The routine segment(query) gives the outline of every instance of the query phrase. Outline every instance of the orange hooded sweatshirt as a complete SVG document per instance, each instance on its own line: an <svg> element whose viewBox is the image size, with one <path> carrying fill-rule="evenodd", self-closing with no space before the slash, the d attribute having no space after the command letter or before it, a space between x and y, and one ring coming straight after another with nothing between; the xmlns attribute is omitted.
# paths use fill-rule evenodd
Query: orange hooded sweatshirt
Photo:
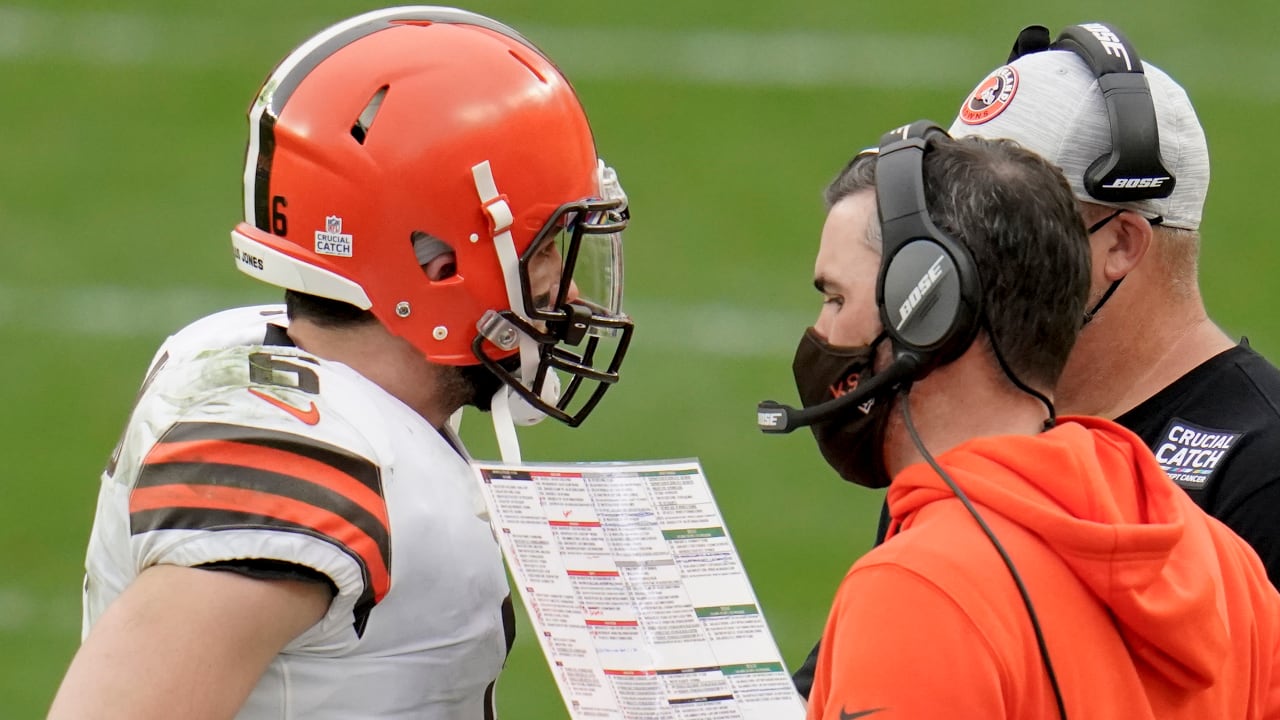
<svg viewBox="0 0 1280 720"><path fill-rule="evenodd" d="M968 441L937 459L972 501L1012 559L1029 592L1065 702L1066 717L1076 719L1244 719L1280 717L1280 599L1253 551L1227 528L1205 514L1163 473L1142 440L1117 424L1096 418L1065 418L1055 429L1037 436L986 437ZM887 540L855 563L838 590L822 641L808 718L837 720L1058 718L1058 711L1026 606L996 548L933 468L921 462L894 478L887 495L892 522Z"/></svg>

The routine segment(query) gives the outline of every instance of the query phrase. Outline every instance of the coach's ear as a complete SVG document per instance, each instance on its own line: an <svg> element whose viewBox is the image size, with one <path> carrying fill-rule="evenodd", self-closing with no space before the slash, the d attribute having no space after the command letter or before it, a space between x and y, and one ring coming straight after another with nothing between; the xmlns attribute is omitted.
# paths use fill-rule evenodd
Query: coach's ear
<svg viewBox="0 0 1280 720"><path fill-rule="evenodd" d="M1101 279L1103 284L1110 284L1127 276L1143 261L1151 246L1153 231L1150 222L1138 213L1124 210L1090 236L1095 281Z"/></svg>

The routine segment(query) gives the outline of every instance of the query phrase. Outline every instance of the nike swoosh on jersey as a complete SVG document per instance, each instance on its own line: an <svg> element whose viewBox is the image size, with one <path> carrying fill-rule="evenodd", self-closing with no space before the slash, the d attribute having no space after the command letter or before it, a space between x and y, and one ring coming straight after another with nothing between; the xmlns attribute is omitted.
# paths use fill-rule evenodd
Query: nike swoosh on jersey
<svg viewBox="0 0 1280 720"><path fill-rule="evenodd" d="M329 542L357 562L365 586L355 608L358 632L368 612L389 591L391 558L390 526L377 465L348 451L301 435L223 423L187 422L173 425L145 456L129 501L130 532L134 535L156 530L214 530L239 529L301 533Z"/></svg>
<svg viewBox="0 0 1280 720"><path fill-rule="evenodd" d="M882 711L886 708L876 708L853 712L851 713L843 709L843 706L840 712L840 720L855 720L858 718L863 718Z"/></svg>
<svg viewBox="0 0 1280 720"><path fill-rule="evenodd" d="M320 421L320 414L314 401L310 402L310 407L304 410L291 405L275 397L252 388L246 388L249 393L288 413L305 424L314 426Z"/></svg>

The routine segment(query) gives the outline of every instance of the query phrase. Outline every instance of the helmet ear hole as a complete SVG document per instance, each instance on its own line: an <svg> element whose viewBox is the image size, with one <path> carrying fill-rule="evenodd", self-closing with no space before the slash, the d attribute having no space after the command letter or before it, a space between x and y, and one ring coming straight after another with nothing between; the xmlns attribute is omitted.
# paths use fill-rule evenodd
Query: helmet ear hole
<svg viewBox="0 0 1280 720"><path fill-rule="evenodd" d="M457 256L452 246L440 239L422 231L415 231L411 238L417 262L429 279L433 282L444 281L457 275Z"/></svg>
<svg viewBox="0 0 1280 720"><path fill-rule="evenodd" d="M374 94L361 112L352 126L350 132L353 138L361 145L365 144L369 131L387 93L389 86L383 86Z"/></svg>

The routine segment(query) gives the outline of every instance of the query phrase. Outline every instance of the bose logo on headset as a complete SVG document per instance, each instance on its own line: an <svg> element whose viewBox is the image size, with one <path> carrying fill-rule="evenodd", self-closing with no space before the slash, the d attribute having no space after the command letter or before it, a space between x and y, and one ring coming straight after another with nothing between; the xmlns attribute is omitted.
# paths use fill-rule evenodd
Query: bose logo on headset
<svg viewBox="0 0 1280 720"><path fill-rule="evenodd" d="M1125 63L1127 70L1132 70L1133 66L1128 52L1122 40L1107 26L1099 23L1088 23L1079 25L1088 31L1098 39L1106 53L1122 59Z"/></svg>
<svg viewBox="0 0 1280 720"><path fill-rule="evenodd" d="M899 320L895 329L901 330L914 310L918 308L929 292L943 276L942 262L946 258L946 254L941 254L921 277L899 308Z"/></svg>
<svg viewBox="0 0 1280 720"><path fill-rule="evenodd" d="M1162 186L1164 182L1170 179L1169 175L1161 177L1137 178L1117 178L1110 183L1102 185L1103 188L1125 189L1130 188L1157 188Z"/></svg>

